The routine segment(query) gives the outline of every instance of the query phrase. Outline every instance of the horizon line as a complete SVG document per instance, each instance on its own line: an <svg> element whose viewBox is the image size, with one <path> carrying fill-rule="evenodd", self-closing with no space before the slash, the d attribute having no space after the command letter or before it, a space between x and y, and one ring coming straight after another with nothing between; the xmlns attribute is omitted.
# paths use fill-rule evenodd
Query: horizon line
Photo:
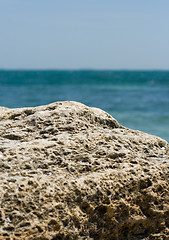
<svg viewBox="0 0 169 240"><path fill-rule="evenodd" d="M169 69L127 69L123 68L119 69L103 69L87 68L77 68L73 69L65 68L61 69L63 68L58 69L56 68L0 68L0 71L169 71Z"/></svg>

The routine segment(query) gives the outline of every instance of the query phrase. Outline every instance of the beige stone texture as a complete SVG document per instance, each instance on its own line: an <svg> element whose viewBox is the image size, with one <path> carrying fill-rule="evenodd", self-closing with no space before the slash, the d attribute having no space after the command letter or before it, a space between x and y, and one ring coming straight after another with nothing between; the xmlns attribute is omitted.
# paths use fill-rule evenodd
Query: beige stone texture
<svg viewBox="0 0 169 240"><path fill-rule="evenodd" d="M153 240L169 240L169 146L166 141L158 137L123 127L111 116L100 109L88 107L80 103L67 101L53 103L48 105L31 108L11 109L0 107L0 239L13 240L89 240L132 240L136 239Z"/></svg>

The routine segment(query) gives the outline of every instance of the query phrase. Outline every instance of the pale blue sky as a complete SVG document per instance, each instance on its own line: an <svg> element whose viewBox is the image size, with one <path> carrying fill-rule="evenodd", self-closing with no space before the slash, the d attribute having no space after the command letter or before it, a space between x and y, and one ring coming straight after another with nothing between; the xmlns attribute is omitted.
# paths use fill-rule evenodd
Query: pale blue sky
<svg viewBox="0 0 169 240"><path fill-rule="evenodd" d="M5 0L0 0L0 68L23 69L169 69L169 0L89 0Z"/></svg>

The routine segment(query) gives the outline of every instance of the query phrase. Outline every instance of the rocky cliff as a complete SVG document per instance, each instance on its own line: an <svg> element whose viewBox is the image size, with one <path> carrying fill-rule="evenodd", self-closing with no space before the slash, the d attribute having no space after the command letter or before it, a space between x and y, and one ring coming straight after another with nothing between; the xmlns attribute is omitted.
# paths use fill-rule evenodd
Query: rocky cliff
<svg viewBox="0 0 169 240"><path fill-rule="evenodd" d="M81 239L96 240L169 239L169 144L160 138L138 131L131 130L122 126L112 117L100 109L88 107L82 104L74 102L57 102L49 105L32 108L12 109L0 107L0 239L51 240L63 239L72 240Z"/></svg>

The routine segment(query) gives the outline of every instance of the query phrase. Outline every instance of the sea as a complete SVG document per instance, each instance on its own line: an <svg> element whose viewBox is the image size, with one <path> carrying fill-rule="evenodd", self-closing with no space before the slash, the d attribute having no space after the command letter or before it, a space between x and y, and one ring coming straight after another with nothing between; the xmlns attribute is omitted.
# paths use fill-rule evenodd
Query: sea
<svg viewBox="0 0 169 240"><path fill-rule="evenodd" d="M122 71L102 70L98 71L94 70L13 70L0 70L0 106L12 108L26 107L30 107L47 104L58 101L75 101L80 102L88 106L100 108L112 115L122 125L129 128L146 132L150 134L159 136L169 142L169 71Z"/></svg>

